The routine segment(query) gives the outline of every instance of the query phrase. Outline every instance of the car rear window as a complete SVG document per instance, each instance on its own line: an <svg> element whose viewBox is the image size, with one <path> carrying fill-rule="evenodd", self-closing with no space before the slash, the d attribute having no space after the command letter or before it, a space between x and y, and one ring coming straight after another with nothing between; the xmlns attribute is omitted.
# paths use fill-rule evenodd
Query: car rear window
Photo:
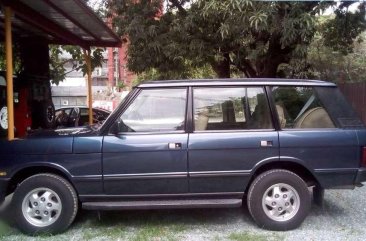
<svg viewBox="0 0 366 241"><path fill-rule="evenodd" d="M331 116L336 125L341 128L363 128L365 127L363 123L356 112L343 95L338 88L334 87L314 87L315 90L319 98Z"/></svg>
<svg viewBox="0 0 366 241"><path fill-rule="evenodd" d="M277 87L273 87L272 92L274 99L276 109L281 127L285 129L292 128L296 129L315 128L335 128L335 125L326 109L323 105L313 87L287 86L281 86Z"/></svg>

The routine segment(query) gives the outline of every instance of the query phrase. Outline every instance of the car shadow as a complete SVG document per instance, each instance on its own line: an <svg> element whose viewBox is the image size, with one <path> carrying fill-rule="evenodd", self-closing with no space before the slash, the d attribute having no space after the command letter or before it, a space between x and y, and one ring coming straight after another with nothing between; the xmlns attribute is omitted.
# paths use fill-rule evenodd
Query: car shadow
<svg viewBox="0 0 366 241"><path fill-rule="evenodd" d="M239 208L221 209L178 209L156 210L142 210L108 211L95 211L81 210L77 216L74 224L77 226L83 225L87 222L92 226L96 225L97 227L104 226L108 227L115 226L131 226L135 227L148 225L165 226L191 226L219 225L236 222L241 222L248 223L248 225L255 225L250 216L248 209L244 206Z"/></svg>

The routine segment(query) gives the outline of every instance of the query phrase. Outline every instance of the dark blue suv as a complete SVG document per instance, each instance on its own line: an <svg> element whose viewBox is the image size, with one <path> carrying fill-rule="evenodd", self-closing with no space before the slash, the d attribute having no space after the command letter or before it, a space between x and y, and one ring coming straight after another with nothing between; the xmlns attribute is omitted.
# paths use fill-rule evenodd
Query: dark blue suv
<svg viewBox="0 0 366 241"><path fill-rule="evenodd" d="M321 203L325 188L354 188L366 180L366 128L334 84L320 81L268 79L222 79L213 80L165 81L144 83L135 88L101 126L93 126L37 132L25 139L0 143L0 196L2 201L7 194L14 193L11 205L19 228L26 233L55 233L63 231L72 223L80 203L83 209L100 210L150 209L165 208L211 208L238 207L246 202L255 222L261 227L273 230L287 230L297 228L308 214L313 196L316 202Z"/></svg>

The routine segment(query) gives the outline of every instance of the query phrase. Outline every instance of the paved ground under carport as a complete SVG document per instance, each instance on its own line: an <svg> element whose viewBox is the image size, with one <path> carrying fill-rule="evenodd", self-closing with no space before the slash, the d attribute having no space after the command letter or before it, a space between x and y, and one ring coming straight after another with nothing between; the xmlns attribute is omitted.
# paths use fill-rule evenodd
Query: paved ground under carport
<svg viewBox="0 0 366 241"><path fill-rule="evenodd" d="M274 232L262 230L256 226L249 215L247 208L227 209L174 210L100 212L82 211L68 231L62 234L54 236L45 235L40 237L29 237L22 234L14 228L3 223L0 224L0 240L45 240L49 241L58 240L72 241L79 240L158 240L285 240L366 240L366 186L352 190L332 190L326 191L324 204L322 208L314 205L309 215L301 227L296 230L285 232Z"/></svg>

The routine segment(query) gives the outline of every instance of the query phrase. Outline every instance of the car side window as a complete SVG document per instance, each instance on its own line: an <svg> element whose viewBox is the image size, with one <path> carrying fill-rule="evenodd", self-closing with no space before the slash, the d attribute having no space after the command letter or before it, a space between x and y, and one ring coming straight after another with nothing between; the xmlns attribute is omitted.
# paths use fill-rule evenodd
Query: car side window
<svg viewBox="0 0 366 241"><path fill-rule="evenodd" d="M273 129L272 121L270 115L267 98L262 87L251 87L247 88L243 87L209 88L205 88L194 88L193 96L194 114L194 131L217 130L234 130L257 129Z"/></svg>
<svg viewBox="0 0 366 241"><path fill-rule="evenodd" d="M80 116L89 116L89 109L87 108L80 108Z"/></svg>
<svg viewBox="0 0 366 241"><path fill-rule="evenodd" d="M311 87L272 87L272 93L278 115L281 128L328 128L335 128L335 126L329 115L327 111L322 104L313 88Z"/></svg>
<svg viewBox="0 0 366 241"><path fill-rule="evenodd" d="M119 132L162 132L184 130L186 106L186 89L146 89L142 90L133 102L124 112L120 117L118 121L118 126Z"/></svg>

